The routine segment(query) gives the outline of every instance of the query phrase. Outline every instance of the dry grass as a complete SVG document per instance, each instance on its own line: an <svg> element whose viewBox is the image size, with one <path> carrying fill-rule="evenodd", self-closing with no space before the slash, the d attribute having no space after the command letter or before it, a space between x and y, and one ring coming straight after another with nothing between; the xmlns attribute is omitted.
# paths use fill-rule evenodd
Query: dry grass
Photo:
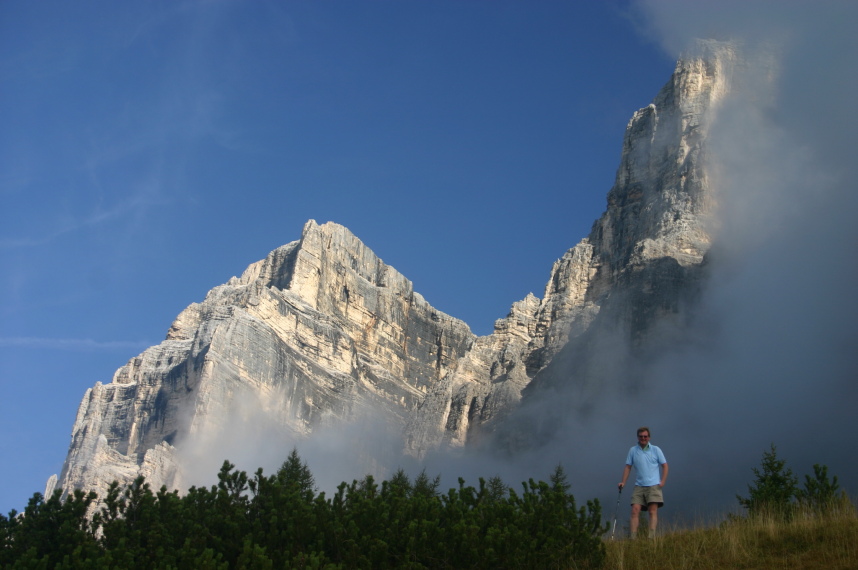
<svg viewBox="0 0 858 570"><path fill-rule="evenodd" d="M714 527L689 530L675 530L660 534L656 540L646 539L610 541L606 543L607 551L606 569L631 570L655 568L684 569L822 569L829 570L858 568L858 515L852 502L845 500L822 513L807 511L798 512L787 521L781 517L761 516L746 518L733 518ZM646 523L642 520L642 531Z"/></svg>

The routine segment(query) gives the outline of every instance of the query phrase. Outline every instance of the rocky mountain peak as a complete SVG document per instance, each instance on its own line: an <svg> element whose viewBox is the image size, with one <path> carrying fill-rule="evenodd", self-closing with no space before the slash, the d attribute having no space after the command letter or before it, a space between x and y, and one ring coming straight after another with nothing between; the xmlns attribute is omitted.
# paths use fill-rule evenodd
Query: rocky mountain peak
<svg viewBox="0 0 858 570"><path fill-rule="evenodd" d="M489 336L476 337L464 323L431 307L404 276L386 264L343 225L307 221L299 239L278 248L183 311L172 324L164 342L143 352L117 371L110 384L97 384L85 394L74 425L69 453L58 485L103 490L112 479L126 481L143 472L154 486L181 487L194 483L188 467L217 445L218 459L247 450L248 438L232 442L230 433L248 433L248 426L266 423L283 441L306 437L322 426L345 425L364 414L383 419L401 433L403 451L418 457L437 447L469 447L500 433L534 390L562 381L597 386L606 376L592 349L604 329L637 342L662 320L676 314L697 288L709 242L707 215L712 205L706 158L707 128L720 101L729 90L736 49L731 43L703 42L680 59L670 80L649 105L635 112L628 124L614 186L609 190L606 210L588 235L553 264L542 300L531 294L515 303Z"/></svg>
<svg viewBox="0 0 858 570"><path fill-rule="evenodd" d="M594 226L589 238L610 269L611 278L616 278L616 272L661 257L671 257L683 266L699 264L710 245L706 214L711 210L712 198L707 177L705 147L709 124L721 100L728 91L737 57L736 46L729 42L701 41L679 59L671 78L650 104L634 113L627 126L615 182L609 193L606 211Z"/></svg>

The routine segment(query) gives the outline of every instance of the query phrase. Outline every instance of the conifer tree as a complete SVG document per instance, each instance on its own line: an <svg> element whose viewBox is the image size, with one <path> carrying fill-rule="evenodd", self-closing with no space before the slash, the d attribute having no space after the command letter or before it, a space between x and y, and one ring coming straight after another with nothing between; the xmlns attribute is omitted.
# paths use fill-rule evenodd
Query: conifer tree
<svg viewBox="0 0 858 570"><path fill-rule="evenodd" d="M790 513L797 491L798 478L793 475L792 469L786 468L786 461L777 458L776 446L772 443L769 451L763 453L760 469L752 468L755 477L753 485L748 485L749 494L747 498L737 495L738 502L752 515L765 514L772 514L786 516Z"/></svg>
<svg viewBox="0 0 858 570"><path fill-rule="evenodd" d="M805 479L804 488L797 492L797 497L800 503L816 511L821 511L835 506L837 500L843 496L843 492L840 489L837 476L828 477L828 467L824 465L813 464L814 476L812 479L809 475L805 475Z"/></svg>

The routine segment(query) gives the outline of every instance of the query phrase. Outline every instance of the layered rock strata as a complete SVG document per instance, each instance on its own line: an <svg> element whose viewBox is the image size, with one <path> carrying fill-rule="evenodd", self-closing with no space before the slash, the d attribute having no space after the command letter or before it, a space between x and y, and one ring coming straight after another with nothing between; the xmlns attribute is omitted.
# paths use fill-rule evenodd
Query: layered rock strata
<svg viewBox="0 0 858 570"><path fill-rule="evenodd" d="M82 487L102 489L114 479L125 481L146 473L154 485L182 486L174 447L191 438L220 433L222 425L236 423L236 414L247 414L250 422L263 418L298 436L308 434L318 425L345 422L367 411L402 424L410 412L469 350L476 339L466 324L432 308L403 276L383 262L344 227L331 223L321 225L308 221L299 240L274 250L263 260L249 266L242 276L210 291L203 302L189 306L175 320L164 342L147 350L117 371L110 385L97 384L84 395L73 429L71 448L59 483L65 488Z"/></svg>

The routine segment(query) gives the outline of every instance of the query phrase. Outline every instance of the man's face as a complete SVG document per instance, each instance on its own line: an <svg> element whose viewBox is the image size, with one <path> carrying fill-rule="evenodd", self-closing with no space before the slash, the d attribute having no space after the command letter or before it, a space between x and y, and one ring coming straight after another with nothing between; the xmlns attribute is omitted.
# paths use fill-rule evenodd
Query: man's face
<svg viewBox="0 0 858 570"><path fill-rule="evenodd" d="M645 430L638 433L637 438L638 436L638 443L643 449L649 442L649 432Z"/></svg>

